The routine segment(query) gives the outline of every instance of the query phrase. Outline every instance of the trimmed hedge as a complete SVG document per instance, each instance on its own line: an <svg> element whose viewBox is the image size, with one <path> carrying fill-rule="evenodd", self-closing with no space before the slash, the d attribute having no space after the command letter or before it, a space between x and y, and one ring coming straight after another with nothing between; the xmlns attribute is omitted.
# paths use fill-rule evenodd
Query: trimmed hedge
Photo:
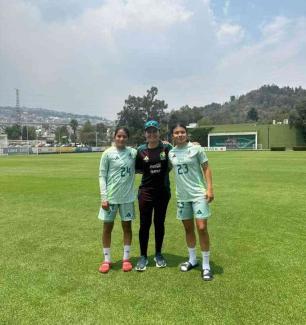
<svg viewBox="0 0 306 325"><path fill-rule="evenodd" d="M269 150L274 151L285 151L286 149L286 147L271 147L271 149Z"/></svg>
<svg viewBox="0 0 306 325"><path fill-rule="evenodd" d="M306 151L306 146L294 146L293 149L295 151Z"/></svg>

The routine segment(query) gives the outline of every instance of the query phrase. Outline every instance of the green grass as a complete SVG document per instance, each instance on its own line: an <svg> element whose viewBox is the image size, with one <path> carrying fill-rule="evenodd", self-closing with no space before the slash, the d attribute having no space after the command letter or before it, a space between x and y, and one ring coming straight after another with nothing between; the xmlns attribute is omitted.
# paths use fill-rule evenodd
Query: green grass
<svg viewBox="0 0 306 325"><path fill-rule="evenodd" d="M116 263L114 269L108 275L101 275L97 271L101 258L101 224L97 218L99 203L98 174L99 154L52 155L23 157L0 157L0 324L113 324L117 323L168 324L305 324L305 280L306 152L212 152L208 154L214 177L215 200L212 205L213 215L209 223L212 245L212 264L215 275L214 281L207 283L201 280L199 268L185 274L178 271L178 264L187 258L182 225L175 218L175 202L174 193L168 210L164 248L169 265L166 269L157 269L151 264L145 273L131 272L126 274L120 271L122 254L122 233L118 220L115 226L113 237L112 255ZM133 227L134 235L132 255L134 263L138 254L138 218ZM154 250L152 231L149 250L151 261Z"/></svg>

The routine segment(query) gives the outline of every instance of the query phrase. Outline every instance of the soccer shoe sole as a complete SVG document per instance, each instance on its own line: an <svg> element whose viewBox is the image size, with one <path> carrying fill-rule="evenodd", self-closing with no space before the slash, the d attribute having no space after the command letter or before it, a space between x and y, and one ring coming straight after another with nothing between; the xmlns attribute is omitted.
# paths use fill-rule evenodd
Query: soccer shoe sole
<svg viewBox="0 0 306 325"><path fill-rule="evenodd" d="M148 261L146 261L146 263L144 267L142 268L138 268L136 264L135 270L139 272L141 272L145 271L147 267L146 266L148 265Z"/></svg>
<svg viewBox="0 0 306 325"><path fill-rule="evenodd" d="M166 262L164 265L159 265L157 262L155 257L154 256L154 260L156 263L156 267L159 268L164 268L168 265L167 264Z"/></svg>

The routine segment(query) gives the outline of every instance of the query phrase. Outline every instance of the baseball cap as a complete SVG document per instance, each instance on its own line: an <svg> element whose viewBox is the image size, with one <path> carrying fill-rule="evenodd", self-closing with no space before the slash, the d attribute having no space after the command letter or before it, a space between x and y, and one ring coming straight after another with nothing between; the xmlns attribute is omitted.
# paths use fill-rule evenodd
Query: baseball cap
<svg viewBox="0 0 306 325"><path fill-rule="evenodd" d="M159 130L160 128L159 124L158 122L154 120L149 120L151 121L147 121L144 126L144 128L145 130L149 128L149 127L153 127Z"/></svg>

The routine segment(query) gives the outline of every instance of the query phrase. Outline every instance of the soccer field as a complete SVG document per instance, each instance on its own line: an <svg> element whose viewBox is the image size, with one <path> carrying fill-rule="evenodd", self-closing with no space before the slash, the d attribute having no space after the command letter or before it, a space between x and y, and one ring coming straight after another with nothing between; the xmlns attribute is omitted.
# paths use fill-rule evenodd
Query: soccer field
<svg viewBox="0 0 306 325"><path fill-rule="evenodd" d="M174 182L172 176L172 197L167 215L164 251L169 267L158 270L153 262L154 246L154 234L151 230L149 253L151 262L145 273L134 272L126 273L121 272L122 246L122 232L118 218L113 233L112 256L116 264L109 274L103 275L97 272L101 259L101 223L97 218L99 205L98 170L100 154L71 154L36 156L0 157L0 252L1 256L0 275L0 324L7 324L180 324L186 323L205 324L305 324L305 270L306 252L305 248L306 184L306 152L207 152L213 173L215 200L212 206L213 215L209 222L212 267L215 275L214 282L203 282L200 277L200 268L183 273L178 270L178 264L186 259L187 252L182 225L176 219ZM133 227L132 262L136 261L139 253L138 238L138 215ZM197 245L198 258L201 253Z"/></svg>

